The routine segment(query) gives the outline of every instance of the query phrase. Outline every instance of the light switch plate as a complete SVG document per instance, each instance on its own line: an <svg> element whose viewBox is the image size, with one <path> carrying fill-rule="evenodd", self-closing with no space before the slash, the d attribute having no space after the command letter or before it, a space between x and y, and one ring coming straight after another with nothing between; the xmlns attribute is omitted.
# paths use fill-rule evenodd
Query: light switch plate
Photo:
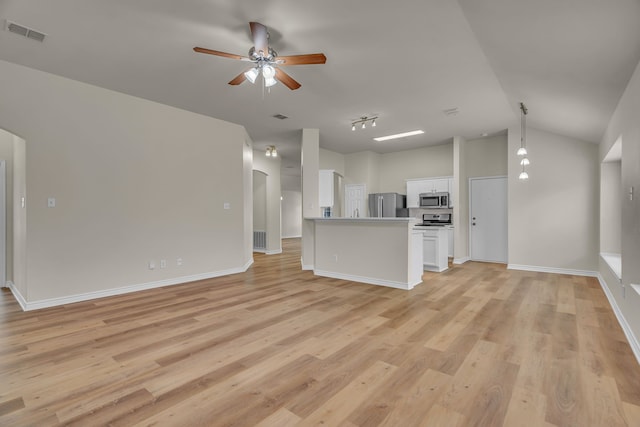
<svg viewBox="0 0 640 427"><path fill-rule="evenodd" d="M230 203L226 202L225 202L223 206L225 210L229 210L230 208Z"/></svg>

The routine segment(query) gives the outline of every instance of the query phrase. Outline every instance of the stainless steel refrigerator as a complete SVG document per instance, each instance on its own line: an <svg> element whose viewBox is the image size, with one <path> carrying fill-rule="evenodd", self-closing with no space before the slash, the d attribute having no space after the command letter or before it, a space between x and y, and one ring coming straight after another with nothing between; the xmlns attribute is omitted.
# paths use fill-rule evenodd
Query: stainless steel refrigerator
<svg viewBox="0 0 640 427"><path fill-rule="evenodd" d="M408 217L409 215L408 209L406 209L406 196L398 193L371 193L369 196L369 217Z"/></svg>

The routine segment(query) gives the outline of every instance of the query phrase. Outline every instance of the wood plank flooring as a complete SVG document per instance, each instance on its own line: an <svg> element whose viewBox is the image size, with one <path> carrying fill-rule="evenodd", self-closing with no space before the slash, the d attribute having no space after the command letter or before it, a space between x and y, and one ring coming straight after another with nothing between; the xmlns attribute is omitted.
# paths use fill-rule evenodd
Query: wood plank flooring
<svg viewBox="0 0 640 427"><path fill-rule="evenodd" d="M246 273L24 313L7 290L0 291L0 425L5 426L148 426L310 426L640 426L640 368L596 279L591 278L507 270L503 265L467 262L440 274L425 273L423 283L410 292L314 276L300 269L300 241L287 238L282 255L255 255L255 263Z"/></svg>

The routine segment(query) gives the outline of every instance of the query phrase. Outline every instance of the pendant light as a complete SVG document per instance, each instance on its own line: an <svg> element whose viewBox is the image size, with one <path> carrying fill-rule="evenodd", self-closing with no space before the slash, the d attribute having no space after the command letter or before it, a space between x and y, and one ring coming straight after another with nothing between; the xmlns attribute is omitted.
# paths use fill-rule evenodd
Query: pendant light
<svg viewBox="0 0 640 427"><path fill-rule="evenodd" d="M521 101L520 105L521 115L521 145L516 154L521 157L523 157L520 162L522 169L521 173L519 175L519 180L526 180L529 178L528 174L524 168L531 163L527 157L526 142L526 116L528 111L525 105Z"/></svg>

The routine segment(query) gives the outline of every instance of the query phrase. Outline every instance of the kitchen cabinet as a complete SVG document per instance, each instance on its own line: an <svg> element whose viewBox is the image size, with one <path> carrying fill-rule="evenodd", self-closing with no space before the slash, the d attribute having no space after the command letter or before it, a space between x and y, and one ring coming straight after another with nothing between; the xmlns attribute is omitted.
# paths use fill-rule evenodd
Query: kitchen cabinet
<svg viewBox="0 0 640 427"><path fill-rule="evenodd" d="M447 230L443 227L431 227L423 230L423 266L424 270L439 272L445 271L448 267L448 260L447 247L448 243Z"/></svg>
<svg viewBox="0 0 640 427"><path fill-rule="evenodd" d="M452 178L448 177L442 177L444 178L422 179L410 179L406 181L407 195L407 208L419 208L419 194L423 193L442 192L450 192L450 182L452 182Z"/></svg>
<svg viewBox="0 0 640 427"><path fill-rule="evenodd" d="M333 207L334 203L334 170L319 170L319 207Z"/></svg>
<svg viewBox="0 0 640 427"><path fill-rule="evenodd" d="M453 258L454 256L454 228L451 226L447 227L445 228L447 228L448 242L448 257Z"/></svg>

